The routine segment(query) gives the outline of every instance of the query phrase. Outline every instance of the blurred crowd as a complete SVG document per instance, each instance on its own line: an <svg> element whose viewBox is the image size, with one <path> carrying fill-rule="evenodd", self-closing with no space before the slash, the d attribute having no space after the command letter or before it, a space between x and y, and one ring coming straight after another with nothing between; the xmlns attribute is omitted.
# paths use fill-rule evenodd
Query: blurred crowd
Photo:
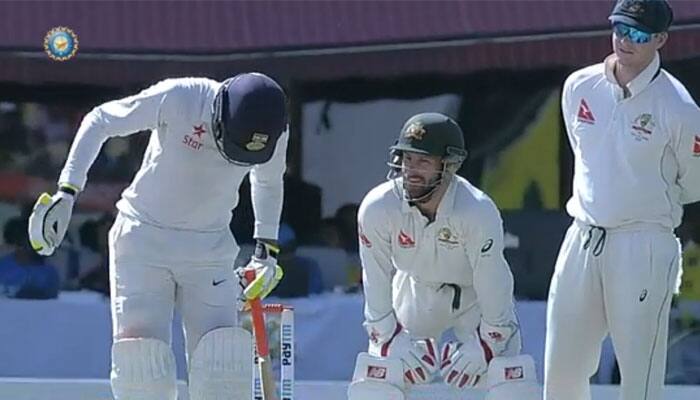
<svg viewBox="0 0 700 400"><path fill-rule="evenodd" d="M0 244L0 298L43 299L57 298L60 291L88 290L110 296L107 235L114 218L114 213L78 207L65 241L57 253L47 258L39 256L32 250L28 240L27 221L32 206L6 196L11 183L0 182L5 188L0 194L0 216L3 240ZM279 297L303 297L328 291L343 292L358 292L361 287L361 268L358 254L357 221L358 203L348 203L335 210L332 217L322 217L322 188L301 179L295 165L289 165L284 179L285 199L279 235L281 250L279 262L285 269L285 278L271 295ZM82 117L88 110L84 108L28 103L0 102L0 180L16 176L34 177L55 183ZM678 232L684 250L682 292L674 301L675 316L671 322L670 332L668 381L675 383L700 383L700 356L697 351L685 351L688 347L700 348L700 276L700 206L688 207L688 214ZM551 244L553 238L523 233L519 236L508 229L509 220L515 228L515 221L506 212L506 253L516 280L516 298L523 300L545 300L552 265L530 265L547 262L530 255L541 253L539 244L533 244L532 239ZM126 187L139 166L148 140L147 132L123 138L110 139L104 146L89 175L90 184L100 183ZM240 189L240 203L233 213L230 227L241 247L239 262L250 255L253 246L252 229L254 220L249 185L246 181ZM563 211L554 215L552 226L561 226L562 233L568 223ZM538 228L525 219L520 222L530 231ZM533 218L544 227L546 218L537 213Z"/></svg>
<svg viewBox="0 0 700 400"><path fill-rule="evenodd" d="M65 242L56 254L48 258L39 257L31 250L25 228L31 204L17 204L15 197L0 198L0 225L6 229L0 248L3 263L0 272L0 297L53 298L62 290L92 290L109 295L107 236L114 214L80 207L79 203ZM279 239L285 251L279 260L285 267L287 277L275 294L281 297L305 296L326 290L355 291L359 288L360 271L356 233L357 204L348 204L338 209L333 218L322 218L321 190L318 186L305 182L293 173L296 169L291 164L285 177L285 202ZM87 108L29 103L0 102L0 179L7 179L6 190L19 177L39 178L54 183L63 165L75 133ZM108 140L89 172L89 185L104 184L119 186L119 190L127 185L139 167L149 136L146 131L125 137ZM252 242L253 213L247 181L241 189L240 203L232 216L231 229L241 247L243 256ZM322 279L322 271L314 257L300 255L295 251L301 246L312 250L317 248L334 249L325 260L337 265L323 267L326 271L333 269L333 280Z"/></svg>

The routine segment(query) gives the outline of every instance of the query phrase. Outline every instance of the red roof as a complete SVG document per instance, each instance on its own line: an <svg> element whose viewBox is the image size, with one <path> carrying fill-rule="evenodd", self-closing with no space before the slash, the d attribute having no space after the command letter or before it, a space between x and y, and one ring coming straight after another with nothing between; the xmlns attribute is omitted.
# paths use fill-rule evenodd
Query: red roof
<svg viewBox="0 0 700 400"><path fill-rule="evenodd" d="M601 60L610 50L607 16L613 1L560 0L532 1L308 1L115 1L75 2L62 1L0 2L0 80L24 83L71 82L117 85L153 81L165 76L198 75L225 77L242 70L262 70L283 79L332 79L356 76L380 77L427 73L462 73L485 68L534 68L555 65L581 65ZM679 31L673 33L664 55L672 59L692 58L700 54L700 23L700 1L672 1ZM75 59L62 63L49 60L43 52L43 36L54 26L69 26L79 36L79 52Z"/></svg>

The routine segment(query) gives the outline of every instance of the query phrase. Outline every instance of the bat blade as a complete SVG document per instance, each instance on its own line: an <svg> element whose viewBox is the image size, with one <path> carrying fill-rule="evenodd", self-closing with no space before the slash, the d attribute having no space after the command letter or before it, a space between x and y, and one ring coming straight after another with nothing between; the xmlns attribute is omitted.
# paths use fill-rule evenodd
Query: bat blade
<svg viewBox="0 0 700 400"><path fill-rule="evenodd" d="M259 358L258 363L260 374L261 385L263 397L263 400L277 400L277 393L276 389L275 378L273 374L271 361L269 354L268 356Z"/></svg>

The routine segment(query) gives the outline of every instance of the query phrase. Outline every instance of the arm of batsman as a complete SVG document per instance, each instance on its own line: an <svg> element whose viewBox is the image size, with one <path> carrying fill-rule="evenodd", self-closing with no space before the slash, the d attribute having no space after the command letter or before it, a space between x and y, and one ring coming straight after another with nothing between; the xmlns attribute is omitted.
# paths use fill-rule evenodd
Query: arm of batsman
<svg viewBox="0 0 700 400"><path fill-rule="evenodd" d="M28 222L28 231L31 247L39 254L43 256L50 256L59 247L65 236L72 214L74 203L74 195L67 192L72 190L74 194L78 192L73 186L68 185L67 191L60 190L52 196L47 193L42 193L37 200L34 206Z"/></svg>
<svg viewBox="0 0 700 400"><path fill-rule="evenodd" d="M280 250L275 246L266 242L258 241L255 251L247 265L236 270L241 285L243 289L243 295L246 300L257 298L264 299L277 285L283 277L283 269L277 263L276 256ZM246 271L255 271L255 278L251 280L246 277Z"/></svg>
<svg viewBox="0 0 700 400"><path fill-rule="evenodd" d="M373 322L366 322L365 326L370 336L368 353L373 356L402 360L404 379L406 383L415 384L429 383L437 370L437 355L435 342L432 338L413 339L410 335L396 320L395 315L391 313L381 320Z"/></svg>

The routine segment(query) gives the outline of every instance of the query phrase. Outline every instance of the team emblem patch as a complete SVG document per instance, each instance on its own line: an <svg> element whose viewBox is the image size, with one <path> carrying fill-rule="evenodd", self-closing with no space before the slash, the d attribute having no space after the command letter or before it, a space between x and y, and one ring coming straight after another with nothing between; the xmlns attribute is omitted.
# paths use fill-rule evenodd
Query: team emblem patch
<svg viewBox="0 0 700 400"><path fill-rule="evenodd" d="M643 113L636 117L632 125L632 134L637 141L648 141L650 137L655 126L653 119L651 114L647 113Z"/></svg>
<svg viewBox="0 0 700 400"><path fill-rule="evenodd" d="M638 15L636 14L643 14L645 9L643 2L639 0L625 0L621 7L621 10L627 13Z"/></svg>
<svg viewBox="0 0 700 400"><path fill-rule="evenodd" d="M457 237L454 235L448 227L443 227L438 231L437 238L438 242L443 245L449 248L452 248L459 244Z"/></svg>
<svg viewBox="0 0 700 400"><path fill-rule="evenodd" d="M247 150L255 152L259 151L265 148L269 139L269 135L255 132L251 137L251 141L246 144L245 147Z"/></svg>
<svg viewBox="0 0 700 400"><path fill-rule="evenodd" d="M405 137L407 138L411 138L417 140L423 140L423 138L426 132L422 124L418 123L412 123L412 124L408 126L405 132Z"/></svg>

